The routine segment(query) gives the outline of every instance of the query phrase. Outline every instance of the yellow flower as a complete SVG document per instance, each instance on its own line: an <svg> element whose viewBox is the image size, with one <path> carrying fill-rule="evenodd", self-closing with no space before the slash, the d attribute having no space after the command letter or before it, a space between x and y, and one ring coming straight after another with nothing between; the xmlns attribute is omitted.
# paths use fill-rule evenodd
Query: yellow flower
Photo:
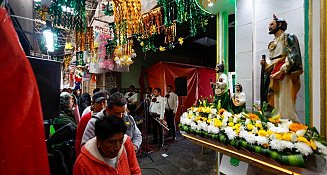
<svg viewBox="0 0 327 175"><path fill-rule="evenodd" d="M184 38L181 38L181 36L178 40L179 44L182 45L184 41Z"/></svg>
<svg viewBox="0 0 327 175"><path fill-rule="evenodd" d="M310 140L310 145L314 151L315 150L317 149L315 142L312 140Z"/></svg>
<svg viewBox="0 0 327 175"><path fill-rule="evenodd" d="M263 128L261 123L256 123L255 126L261 129L263 129Z"/></svg>
<svg viewBox="0 0 327 175"><path fill-rule="evenodd" d="M282 135L282 139L288 141L292 140L291 139L292 134L290 133L285 133Z"/></svg>
<svg viewBox="0 0 327 175"><path fill-rule="evenodd" d="M195 121L197 121L201 120L202 117L201 116L197 116L195 119Z"/></svg>
<svg viewBox="0 0 327 175"><path fill-rule="evenodd" d="M73 49L72 43L71 42L67 42L65 45L65 49L68 50L69 50Z"/></svg>
<svg viewBox="0 0 327 175"><path fill-rule="evenodd" d="M251 124L247 124L247 129L249 130L253 130L254 126Z"/></svg>
<svg viewBox="0 0 327 175"><path fill-rule="evenodd" d="M162 46L161 47L160 45L159 50L163 52L164 50L165 52L166 48Z"/></svg>
<svg viewBox="0 0 327 175"><path fill-rule="evenodd" d="M264 130L262 129L258 131L258 135L263 136L267 136L269 134Z"/></svg>
<svg viewBox="0 0 327 175"><path fill-rule="evenodd" d="M301 136L299 138L298 136L298 141L303 142L308 145L311 146L310 142L305 138L306 137Z"/></svg>
<svg viewBox="0 0 327 175"><path fill-rule="evenodd" d="M94 48L98 48L99 47L99 43L98 42L94 42Z"/></svg>
<svg viewBox="0 0 327 175"><path fill-rule="evenodd" d="M274 133L272 132L274 131L269 130L268 129L267 134L268 136Z"/></svg>
<svg viewBox="0 0 327 175"><path fill-rule="evenodd" d="M282 140L282 134L275 133L276 139L281 140Z"/></svg>
<svg viewBox="0 0 327 175"><path fill-rule="evenodd" d="M190 120L191 118L193 115L194 114L190 114L187 116Z"/></svg>
<svg viewBox="0 0 327 175"><path fill-rule="evenodd" d="M222 126L222 122L216 118L214 120L214 126L217 127L221 127Z"/></svg>
<svg viewBox="0 0 327 175"><path fill-rule="evenodd" d="M230 127L234 126L234 123L233 122L229 122L228 125L228 126L232 126Z"/></svg>
<svg viewBox="0 0 327 175"><path fill-rule="evenodd" d="M308 127L304 125L299 123L293 123L289 125L289 129L295 132L299 130L306 130L307 128Z"/></svg>
<svg viewBox="0 0 327 175"><path fill-rule="evenodd" d="M203 107L199 107L197 110L197 112L203 112L204 110L204 108Z"/></svg>
<svg viewBox="0 0 327 175"><path fill-rule="evenodd" d="M143 47L144 46L144 42L141 42L140 45L141 46Z"/></svg>
<svg viewBox="0 0 327 175"><path fill-rule="evenodd" d="M212 121L212 119L208 119L207 122L209 125Z"/></svg>
<svg viewBox="0 0 327 175"><path fill-rule="evenodd" d="M203 112L208 113L210 113L211 112L211 108L209 107L205 107L203 110Z"/></svg>

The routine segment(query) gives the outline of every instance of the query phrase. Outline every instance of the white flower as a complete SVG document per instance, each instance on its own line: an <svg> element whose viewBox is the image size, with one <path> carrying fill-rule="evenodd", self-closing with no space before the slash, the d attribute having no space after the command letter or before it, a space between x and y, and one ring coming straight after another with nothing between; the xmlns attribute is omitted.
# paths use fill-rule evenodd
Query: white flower
<svg viewBox="0 0 327 175"><path fill-rule="evenodd" d="M222 126L224 126L222 127L227 126L228 118L226 115L222 121Z"/></svg>
<svg viewBox="0 0 327 175"><path fill-rule="evenodd" d="M202 128L201 124L202 122L201 121L197 121L197 127L196 128L197 130L201 130Z"/></svg>
<svg viewBox="0 0 327 175"><path fill-rule="evenodd" d="M268 144L269 143L269 139L267 137L261 136L256 136L256 140L257 144L261 145Z"/></svg>
<svg viewBox="0 0 327 175"><path fill-rule="evenodd" d="M291 137L291 141L294 142L298 141L297 140L297 135L294 133L292 133Z"/></svg>
<svg viewBox="0 0 327 175"><path fill-rule="evenodd" d="M250 144L254 144L256 141L256 137L255 135L244 130L242 131L240 131L239 136L239 137L243 138Z"/></svg>
<svg viewBox="0 0 327 175"><path fill-rule="evenodd" d="M183 118L187 118L188 114L187 112L184 112L182 115Z"/></svg>
<svg viewBox="0 0 327 175"><path fill-rule="evenodd" d="M224 116L228 118L229 117L233 116L232 113L231 113L226 110L225 110L223 114Z"/></svg>
<svg viewBox="0 0 327 175"><path fill-rule="evenodd" d="M256 124L261 124L262 123L261 120L256 120Z"/></svg>
<svg viewBox="0 0 327 175"><path fill-rule="evenodd" d="M298 130L297 132L296 130L296 134L299 138L301 136L305 136L304 135L306 132L306 130Z"/></svg>
<svg viewBox="0 0 327 175"><path fill-rule="evenodd" d="M251 120L247 118L245 122L245 126L246 125L250 124Z"/></svg>
<svg viewBox="0 0 327 175"><path fill-rule="evenodd" d="M224 129L226 134L230 140L234 140L237 135L236 132L231 128L233 127L227 127Z"/></svg>
<svg viewBox="0 0 327 175"><path fill-rule="evenodd" d="M257 127L255 127L252 129L252 133L256 134L258 131Z"/></svg>
<svg viewBox="0 0 327 175"><path fill-rule="evenodd" d="M275 133L288 133L289 131L289 129L284 127L279 127L273 126L275 127L268 128Z"/></svg>
<svg viewBox="0 0 327 175"><path fill-rule="evenodd" d="M208 118L211 119L213 118L212 114L208 114Z"/></svg>
<svg viewBox="0 0 327 175"><path fill-rule="evenodd" d="M267 122L267 125L268 129L269 129L273 127L275 127L275 125L273 123L269 122Z"/></svg>
<svg viewBox="0 0 327 175"><path fill-rule="evenodd" d="M304 155L307 156L313 153L313 151L310 146L309 146L306 144L302 142L298 142L294 144L296 149L298 149L295 151L299 152Z"/></svg>
<svg viewBox="0 0 327 175"><path fill-rule="evenodd" d="M217 109L215 108L211 108L210 113L212 114L216 114L217 113Z"/></svg>
<svg viewBox="0 0 327 175"><path fill-rule="evenodd" d="M187 125L191 125L191 123L195 123L191 121L193 120L186 118L185 121L186 126Z"/></svg>
<svg viewBox="0 0 327 175"><path fill-rule="evenodd" d="M320 143L321 142L315 141L314 142L317 147L319 152L320 152L324 155L327 155L327 147Z"/></svg>
<svg viewBox="0 0 327 175"><path fill-rule="evenodd" d="M191 127L191 129L196 130L197 128L196 122L195 124L193 121L190 125Z"/></svg>
<svg viewBox="0 0 327 175"><path fill-rule="evenodd" d="M219 128L218 128L213 125L209 125L208 128L208 133L212 133L217 134L219 133Z"/></svg>
<svg viewBox="0 0 327 175"><path fill-rule="evenodd" d="M240 115L235 115L233 119L233 123L237 123L240 117Z"/></svg>
<svg viewBox="0 0 327 175"><path fill-rule="evenodd" d="M206 122L201 122L199 123L198 124L200 129L201 129L207 132L208 130L208 124L207 126Z"/></svg>
<svg viewBox="0 0 327 175"><path fill-rule="evenodd" d="M273 149L275 149L279 151L282 151L287 148L291 149L295 146L294 145L293 143L289 141L279 140L275 139L275 140L270 141L270 147Z"/></svg>
<svg viewBox="0 0 327 175"><path fill-rule="evenodd" d="M199 109L195 107L193 110L193 112L195 112Z"/></svg>
<svg viewBox="0 0 327 175"><path fill-rule="evenodd" d="M294 123L290 120L286 119L280 119L281 123L284 125L288 128L290 124Z"/></svg>

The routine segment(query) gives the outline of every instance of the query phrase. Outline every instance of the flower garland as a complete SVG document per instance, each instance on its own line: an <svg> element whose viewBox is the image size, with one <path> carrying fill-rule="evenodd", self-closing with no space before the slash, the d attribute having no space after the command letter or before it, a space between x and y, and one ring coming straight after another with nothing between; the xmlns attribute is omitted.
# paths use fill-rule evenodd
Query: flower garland
<svg viewBox="0 0 327 175"><path fill-rule="evenodd" d="M280 119L280 116L267 117L267 121L261 120L265 118L262 115L263 111L259 111L255 113L247 113L243 112L239 114L232 114L224 109L216 108L216 104L210 103L206 100L199 100L198 106L189 108L186 112L182 114L180 121L180 129L188 133L192 133L213 139L221 142L225 144L229 144L237 148L243 147L251 151L268 156L282 164L294 166L304 167L304 161L306 157L314 153L327 155L326 141L322 139L317 131L313 128L309 128L302 124L293 122L287 119ZM268 120L271 118L278 119L279 122L272 123Z"/></svg>

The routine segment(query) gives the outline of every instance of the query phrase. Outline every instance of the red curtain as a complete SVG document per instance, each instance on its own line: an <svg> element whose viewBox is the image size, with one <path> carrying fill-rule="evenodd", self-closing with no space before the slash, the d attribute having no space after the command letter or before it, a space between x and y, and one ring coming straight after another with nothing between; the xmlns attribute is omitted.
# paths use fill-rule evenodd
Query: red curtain
<svg viewBox="0 0 327 175"><path fill-rule="evenodd" d="M16 175L22 174L29 175L34 175L38 174L46 175L50 174L49 171L48 160L45 141L43 122L40 99L37 84L31 67L19 42L18 37L10 19L5 9L0 8L0 73L1 77L0 80L1 88L0 95L1 99L0 104L0 109L1 113L0 120L0 170L1 174Z"/></svg>
<svg viewBox="0 0 327 175"><path fill-rule="evenodd" d="M150 87L155 88L161 88L161 96L164 96L166 92L166 86L171 84L176 91L175 82L175 78L187 76L187 96L179 97L179 107L178 111L176 115L176 120L178 121L181 114L186 111L186 109L192 106L199 97L204 96L208 97L213 94L212 89L210 85L210 79L215 80L215 70L211 68L207 68L190 65L175 63L160 62L143 71L148 74L147 75L148 82ZM139 82L144 81L142 75ZM144 84L143 82L139 84Z"/></svg>

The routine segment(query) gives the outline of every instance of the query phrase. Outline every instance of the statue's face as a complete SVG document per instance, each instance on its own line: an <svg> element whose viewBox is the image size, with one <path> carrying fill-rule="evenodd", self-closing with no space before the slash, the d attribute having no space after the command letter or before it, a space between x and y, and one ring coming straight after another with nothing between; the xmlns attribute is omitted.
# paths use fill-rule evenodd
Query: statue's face
<svg viewBox="0 0 327 175"><path fill-rule="evenodd" d="M278 28L276 20L271 20L270 24L269 25L269 34L274 34L279 30L279 26Z"/></svg>

